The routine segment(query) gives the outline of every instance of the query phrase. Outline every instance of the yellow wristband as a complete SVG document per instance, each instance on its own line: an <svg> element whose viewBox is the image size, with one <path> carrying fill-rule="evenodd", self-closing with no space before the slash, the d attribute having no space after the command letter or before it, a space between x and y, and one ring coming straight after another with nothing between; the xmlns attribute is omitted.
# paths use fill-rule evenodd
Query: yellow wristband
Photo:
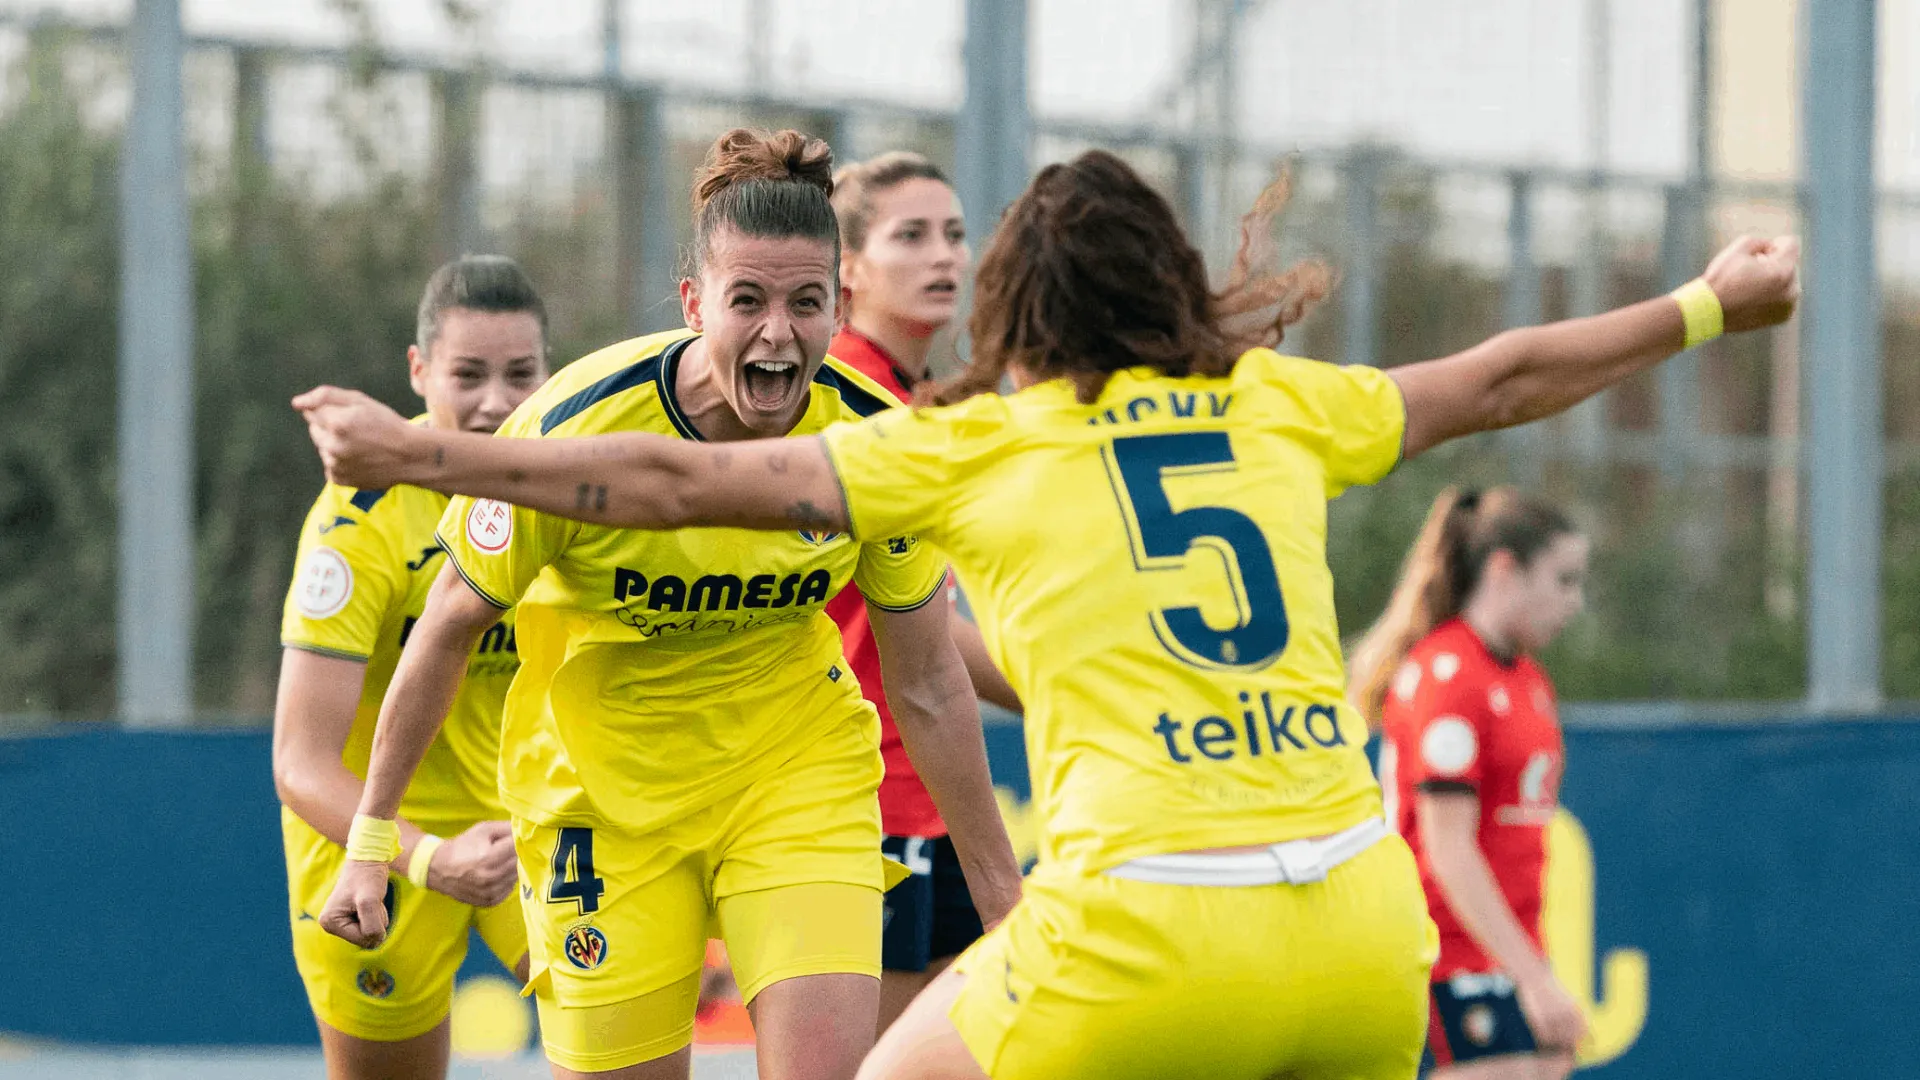
<svg viewBox="0 0 1920 1080"><path fill-rule="evenodd" d="M396 821L356 814L352 820L346 846L347 859L357 861L388 863L399 856L401 850L400 833Z"/></svg>
<svg viewBox="0 0 1920 1080"><path fill-rule="evenodd" d="M1704 280L1697 278L1669 294L1680 306L1685 326L1685 343L1682 349L1690 349L1720 336L1724 332L1723 310L1716 294Z"/></svg>
<svg viewBox="0 0 1920 1080"><path fill-rule="evenodd" d="M415 846L409 858L406 871L409 882L418 888L427 889L429 866L434 853L444 842L443 838L430 834L423 834Z"/></svg>

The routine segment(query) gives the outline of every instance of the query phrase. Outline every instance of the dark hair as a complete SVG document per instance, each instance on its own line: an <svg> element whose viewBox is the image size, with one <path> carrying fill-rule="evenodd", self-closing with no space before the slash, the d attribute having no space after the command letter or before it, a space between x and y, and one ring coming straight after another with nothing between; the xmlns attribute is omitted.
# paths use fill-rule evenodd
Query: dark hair
<svg viewBox="0 0 1920 1080"><path fill-rule="evenodd" d="M1458 615L1478 584L1492 554L1505 550L1525 567L1557 537L1577 532L1572 520L1559 508L1510 487L1500 487L1484 493L1471 489L1447 488L1437 497L1409 553L1385 612L1354 649L1348 696L1377 725L1389 684L1411 648L1440 624Z"/></svg>
<svg viewBox="0 0 1920 1080"><path fill-rule="evenodd" d="M874 211L874 197L912 179L930 179L952 187L948 177L931 161L922 155L911 151L893 151L840 168L834 175L832 204L838 219L841 244L844 251L859 252L863 249Z"/></svg>
<svg viewBox="0 0 1920 1080"><path fill-rule="evenodd" d="M1183 234L1169 205L1117 156L1097 150L1042 170L1006 212L979 262L970 327L973 357L965 371L920 396L922 402L947 403L996 389L1011 363L1041 378L1069 377L1082 404L1095 400L1113 372L1142 364L1172 376L1228 374L1246 348L1277 344L1283 331L1329 290L1332 279L1323 265L1309 260L1277 273L1272 270L1271 220L1287 200L1288 180L1284 175L1265 191L1242 223L1242 245L1229 283L1219 294L1210 291L1203 258Z"/></svg>
<svg viewBox="0 0 1920 1080"><path fill-rule="evenodd" d="M764 238L804 237L832 243L836 278L839 259L839 230L830 200L834 187L831 149L823 141L793 130L772 131L738 128L723 134L709 149L701 167L696 173L692 196L694 238L685 260L685 277L697 276L708 254L714 234L724 228L733 228L746 236Z"/></svg>
<svg viewBox="0 0 1920 1080"><path fill-rule="evenodd" d="M516 261L500 255L464 255L440 266L429 278L417 309L415 342L422 354L430 357L431 345L439 330L441 316L446 310L459 308L487 312L527 312L535 315L540 327L543 354L547 328L546 309L532 282Z"/></svg>

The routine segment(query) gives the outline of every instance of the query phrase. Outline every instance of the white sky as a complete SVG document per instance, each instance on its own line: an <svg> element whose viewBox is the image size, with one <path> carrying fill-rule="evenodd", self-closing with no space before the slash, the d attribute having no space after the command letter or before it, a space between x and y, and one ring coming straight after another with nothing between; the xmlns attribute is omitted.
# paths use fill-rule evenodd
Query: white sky
<svg viewBox="0 0 1920 1080"><path fill-rule="evenodd" d="M1370 136L1439 160L1587 166L1591 158L1586 0L1256 0L1239 37L1240 134L1253 143L1326 148ZM626 71L682 86L739 89L751 84L751 26L763 23L769 67L758 76L774 92L952 107L961 93L962 0L623 0L627 28ZM1181 71L1192 40L1191 0L1031 0L1032 97L1038 115L1134 122L1149 120ZM1611 0L1610 166L1630 173L1675 174L1685 163L1689 0ZM467 32L448 22L442 0L367 0L386 46L407 52L483 54L496 62L586 74L601 69L601 0L462 0L481 16ZM1887 185L1920 189L1920 77L1912 70L1920 29L1920 0L1882 0L1881 174ZM180 0L189 31L277 40L342 43L351 37L337 0ZM85 18L122 20L133 0L0 0L0 12L56 11Z"/></svg>

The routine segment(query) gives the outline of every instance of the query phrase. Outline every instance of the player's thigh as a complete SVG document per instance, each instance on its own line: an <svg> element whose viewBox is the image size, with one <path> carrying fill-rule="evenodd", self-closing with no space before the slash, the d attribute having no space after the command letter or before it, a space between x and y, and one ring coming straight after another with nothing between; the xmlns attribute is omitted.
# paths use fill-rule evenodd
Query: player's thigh
<svg viewBox="0 0 1920 1080"><path fill-rule="evenodd" d="M1539 1063L1534 1055L1510 1054L1435 1068L1426 1074L1429 1080L1540 1080Z"/></svg>
<svg viewBox="0 0 1920 1080"><path fill-rule="evenodd" d="M340 1035L376 1043L399 1043L430 1035L450 1013L455 975L465 955L472 909L450 898L390 877L386 899L391 921L387 939L375 949L362 949L323 931L316 918L332 888L345 853L296 819L286 825L291 929L294 957L312 1010L319 1021Z"/></svg>
<svg viewBox="0 0 1920 1080"><path fill-rule="evenodd" d="M954 957L941 957L930 961L925 969L918 971L903 971L890 968L883 970L881 980L878 1031L884 1033L905 1011L909 1005L951 965Z"/></svg>
<svg viewBox="0 0 1920 1080"><path fill-rule="evenodd" d="M530 984L540 1010L542 1043L552 1064L580 1073L613 1072L672 1056L691 1042L709 915L704 857L675 828L697 830L698 821L643 834L586 826L546 826L516 819L514 829L522 882Z"/></svg>
<svg viewBox="0 0 1920 1080"><path fill-rule="evenodd" d="M935 976L925 990L909 1004L898 1020L883 1033L857 1074L857 1080L986 1080L987 1075L961 1037L949 1014L967 981L967 976L950 970Z"/></svg>
<svg viewBox="0 0 1920 1080"><path fill-rule="evenodd" d="M881 763L870 738L858 729L827 734L766 779L750 787L732 808L718 844L712 888L721 928L743 998L749 1002L767 986L779 980L821 973L880 977L885 874L876 795Z"/></svg>
<svg viewBox="0 0 1920 1080"><path fill-rule="evenodd" d="M422 1080L438 1080L446 1074L450 1059L450 1020L444 1020L428 1033L397 1042L372 1041L348 1035L321 1021L318 1025L328 1080L391 1080L395 1078L418 1078Z"/></svg>
<svg viewBox="0 0 1920 1080"><path fill-rule="evenodd" d="M873 1046L879 987L876 978L864 974L828 973L789 977L766 986L749 1005L760 1055L760 1080L851 1080Z"/></svg>

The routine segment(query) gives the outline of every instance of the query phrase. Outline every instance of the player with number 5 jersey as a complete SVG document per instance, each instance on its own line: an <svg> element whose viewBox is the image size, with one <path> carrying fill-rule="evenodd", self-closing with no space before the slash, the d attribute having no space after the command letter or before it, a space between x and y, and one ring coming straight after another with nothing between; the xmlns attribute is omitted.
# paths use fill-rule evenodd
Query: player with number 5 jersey
<svg viewBox="0 0 1920 1080"><path fill-rule="evenodd" d="M1256 212L1228 287L1217 295L1167 203L1116 156L1097 151L1043 169L1000 221L977 272L969 369L928 396L941 407L884 413L812 439L712 450L636 435L525 445L413 431L367 398L325 388L296 400L329 467L338 477L395 477L609 523L848 528L859 538L910 531L947 552L972 595L988 646L1022 700L1042 855L1015 910L912 1003L861 1067L864 1078L1411 1078L1418 1067L1435 939L1410 851L1382 822L1380 793L1361 754L1366 725L1347 704L1325 547L1327 500L1452 437L1550 415L1720 329L1768 326L1789 316L1797 293L1794 241L1739 241L1683 291L1585 320L1509 332L1458 355L1383 372L1282 356L1269 348L1326 284L1318 268L1266 269L1268 220ZM604 506L572 507L580 483L608 489Z"/></svg>

